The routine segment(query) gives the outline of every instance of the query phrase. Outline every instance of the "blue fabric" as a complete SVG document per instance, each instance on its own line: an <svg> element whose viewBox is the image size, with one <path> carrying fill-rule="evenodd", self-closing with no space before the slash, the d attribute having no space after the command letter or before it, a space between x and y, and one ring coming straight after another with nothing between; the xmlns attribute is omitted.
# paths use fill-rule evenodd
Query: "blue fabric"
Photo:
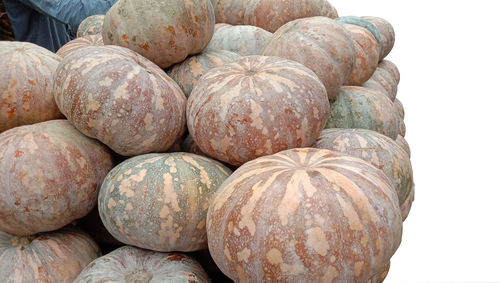
<svg viewBox="0 0 500 283"><path fill-rule="evenodd" d="M34 43L55 52L63 45L75 37L79 25L83 20L89 16L97 14L105 14L116 0L3 0L17 41L25 41Z"/></svg>

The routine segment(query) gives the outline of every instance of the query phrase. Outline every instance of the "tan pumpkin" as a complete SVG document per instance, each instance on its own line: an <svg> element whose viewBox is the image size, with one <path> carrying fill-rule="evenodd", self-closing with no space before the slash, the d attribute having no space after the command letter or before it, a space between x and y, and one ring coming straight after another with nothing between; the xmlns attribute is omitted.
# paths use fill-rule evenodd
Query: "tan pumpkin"
<svg viewBox="0 0 500 283"><path fill-rule="evenodd" d="M360 26L352 24L346 24L342 25L350 32L351 37L353 40L356 53L356 58L355 65L351 74L344 85L349 85L360 86L370 78L376 70L378 63L378 57L379 57L377 40L369 30Z"/></svg>
<svg viewBox="0 0 500 283"><path fill-rule="evenodd" d="M389 272L390 266L390 260L385 266L382 272L379 273L374 276L367 282L365 283L382 283L385 279L387 276Z"/></svg>
<svg viewBox="0 0 500 283"><path fill-rule="evenodd" d="M384 69L377 67L375 71L372 75L369 80L365 82L362 86L368 88L380 91L384 93L391 101L394 101L396 97L398 89L398 85L395 79L392 74L388 71Z"/></svg>
<svg viewBox="0 0 500 283"><path fill-rule="evenodd" d="M399 135L398 135L396 139L396 141L401 148L407 153L410 158L411 156L411 151L408 143L404 138L403 136Z"/></svg>
<svg viewBox="0 0 500 283"><path fill-rule="evenodd" d="M408 216L409 214L413 203L415 199L415 187L413 184L413 186L408 197L404 203L400 206L401 210L402 218L404 221Z"/></svg>
<svg viewBox="0 0 500 283"><path fill-rule="evenodd" d="M89 46L102 46L104 45L101 33L96 35L86 35L82 36L70 41L61 47L56 53L58 55L62 57L63 58L65 57L72 52L78 49Z"/></svg>
<svg viewBox="0 0 500 283"><path fill-rule="evenodd" d="M80 24L77 31L77 37L82 37L88 35L101 35L102 33L102 29L105 16L106 15L92 15L83 20Z"/></svg>
<svg viewBox="0 0 500 283"><path fill-rule="evenodd" d="M403 137L405 136L406 132L406 127L405 123L403 119L400 119L399 122L399 133L397 133Z"/></svg>
<svg viewBox="0 0 500 283"><path fill-rule="evenodd" d="M234 52L242 56L255 55L261 55L262 50L266 45L268 41L272 36L272 33L258 27L247 25L236 25L222 28L215 32L211 40L205 49L212 50L226 50Z"/></svg>
<svg viewBox="0 0 500 283"><path fill-rule="evenodd" d="M403 106L401 102L398 98L395 98L395 100L393 102L395 109L396 113L397 113L400 119L404 119L405 115L404 107Z"/></svg>
<svg viewBox="0 0 500 283"><path fill-rule="evenodd" d="M61 118L63 117L54 100L52 89L53 81L53 74L62 58L46 49L31 43L25 42L18 42L0 41L0 133L6 130L19 126Z"/></svg>
<svg viewBox="0 0 500 283"><path fill-rule="evenodd" d="M207 217L207 230L210 253L221 270L235 282L364 282L383 271L384 267L399 246L401 239L402 223L397 196L391 183L382 171L357 158L339 155L329 150L306 148L289 150L256 159L241 166L222 184L211 203Z"/></svg>
<svg viewBox="0 0 500 283"><path fill-rule="evenodd" d="M380 33L382 46L379 58L379 61L381 61L389 54L393 47L395 42L395 34L394 29L390 23L386 20L382 18L378 17L370 16L365 16L361 18L363 18L374 24Z"/></svg>
<svg viewBox="0 0 500 283"><path fill-rule="evenodd" d="M396 65L392 62L388 60L382 60L378 65L378 67L387 70L392 75L395 80L398 85L400 81L400 74L399 70Z"/></svg>

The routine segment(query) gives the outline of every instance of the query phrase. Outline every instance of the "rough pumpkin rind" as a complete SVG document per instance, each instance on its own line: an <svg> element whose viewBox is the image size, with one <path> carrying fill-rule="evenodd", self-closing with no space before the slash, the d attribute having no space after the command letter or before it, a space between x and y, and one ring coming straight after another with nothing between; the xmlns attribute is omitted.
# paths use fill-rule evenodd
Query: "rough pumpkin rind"
<svg viewBox="0 0 500 283"><path fill-rule="evenodd" d="M99 188L105 176L112 168L112 158L107 148L97 141L86 137L65 120L53 120L32 125L17 127L0 134L0 230L17 235L30 235L40 232L56 230L89 213L96 203Z"/></svg>
<svg viewBox="0 0 500 283"><path fill-rule="evenodd" d="M100 217L108 231L117 239L126 244L157 251L196 251L207 247L206 230L205 224L208 207L213 196L221 183L230 175L231 171L218 162L202 156L180 152L181 153L148 154L134 157L125 161L109 172L104 181L100 191L98 204Z"/></svg>
<svg viewBox="0 0 500 283"><path fill-rule="evenodd" d="M132 156L145 153L166 151L185 131L185 112L186 98L179 86L162 70L144 57L128 49L117 46L93 46L79 49L66 56L57 69L54 78L54 94L57 105L72 124L85 135L95 138L107 145L117 153L126 156Z"/></svg>
<svg viewBox="0 0 500 283"><path fill-rule="evenodd" d="M398 85L395 79L391 73L385 69L377 67L371 77L361 86L368 88L378 90L382 92L387 95L387 97L394 101L397 95Z"/></svg>
<svg viewBox="0 0 500 283"><path fill-rule="evenodd" d="M77 37L82 37L88 35L101 35L102 33L102 29L105 16L106 15L92 15L83 20L80 24L77 31Z"/></svg>
<svg viewBox="0 0 500 283"><path fill-rule="evenodd" d="M324 127L328 114L328 100L324 86L313 72L297 62L276 57L258 56L246 56L235 62L212 69L203 76L196 86L188 100L187 109L187 119L189 132L200 149L208 155L227 163L237 166L260 156L271 154L290 148L310 146Z"/></svg>
<svg viewBox="0 0 500 283"><path fill-rule="evenodd" d="M381 36L382 47L379 58L379 61L381 61L389 54L393 47L395 42L395 34L394 30L392 26L388 21L384 19L379 17L367 16L361 17L367 20L376 26Z"/></svg>
<svg viewBox="0 0 500 283"><path fill-rule="evenodd" d="M136 51L162 68L166 68L173 64L183 61L189 55L200 53L206 46L213 35L215 20L213 8L209 0L174 0L170 1L152 0L118 0L106 14L102 32L104 43L122 46Z"/></svg>
<svg viewBox="0 0 500 283"><path fill-rule="evenodd" d="M62 58L46 49L31 43L25 42L20 42L0 41L0 133L14 127L62 118L62 115L56 104L52 93L53 75Z"/></svg>
<svg viewBox="0 0 500 283"><path fill-rule="evenodd" d="M384 266L397 249L401 241L402 225L397 196L391 183L382 171L357 158L339 155L329 150L305 148L289 150L256 159L241 166L224 182L211 203L207 217L207 228L209 247L212 257L222 271L235 282L364 282L383 270Z"/></svg>
<svg viewBox="0 0 500 283"><path fill-rule="evenodd" d="M247 25L238 25L222 28L215 32L211 40L205 49L212 50L226 50L234 52L242 56L255 55L261 55L262 50L272 36L272 33L258 27Z"/></svg>
<svg viewBox="0 0 500 283"><path fill-rule="evenodd" d="M275 32L262 52L262 55L269 56L276 56L296 61L304 65L313 71L320 79L327 91L329 99L333 99L338 93L340 88L349 77L355 65L356 57L356 50L352 39L349 32L339 23L332 19L324 17L312 17L298 20L287 23Z"/></svg>
<svg viewBox="0 0 500 283"><path fill-rule="evenodd" d="M120 282L179 282L202 283L207 283L211 282L208 276L198 262L188 256L177 253L163 253L145 250L129 246L125 246L117 249L104 256L96 259L87 266L73 282L78 283Z"/></svg>
<svg viewBox="0 0 500 283"><path fill-rule="evenodd" d="M30 282L55 282L68 283L72 282L85 267L89 263L96 258L100 256L100 251L98 245L86 234L79 230L72 227L67 227L54 232L44 233L31 237L19 237L0 231L0 277L3 282L15 283Z"/></svg>
<svg viewBox="0 0 500 283"><path fill-rule="evenodd" d="M98 35L85 35L72 40L61 47L56 53L58 55L62 57L63 58L65 57L72 52L78 49L89 46L102 46L104 45L103 40L101 34L96 34Z"/></svg>

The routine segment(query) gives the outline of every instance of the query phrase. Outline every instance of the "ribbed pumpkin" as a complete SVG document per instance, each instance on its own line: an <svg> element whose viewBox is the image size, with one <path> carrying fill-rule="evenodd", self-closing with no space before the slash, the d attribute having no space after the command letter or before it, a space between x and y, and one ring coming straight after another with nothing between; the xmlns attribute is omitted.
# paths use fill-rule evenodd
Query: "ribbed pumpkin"
<svg viewBox="0 0 500 283"><path fill-rule="evenodd" d="M0 41L0 132L22 125L31 124L54 119L63 118L54 100L52 91L53 75L61 59L60 57L48 50L31 43Z"/></svg>
<svg viewBox="0 0 500 283"><path fill-rule="evenodd" d="M56 230L89 213L96 203L98 194L98 190L105 176L112 168L112 160L107 148L98 142L83 135L65 120L53 120L32 125L17 127L0 134L0 230L17 235L31 235L39 232Z"/></svg>
<svg viewBox="0 0 500 283"><path fill-rule="evenodd" d="M390 267L390 260L385 266L382 272L379 273L374 276L368 281L365 283L381 283L384 281L388 274Z"/></svg>
<svg viewBox="0 0 500 283"><path fill-rule="evenodd" d="M338 95L331 103L330 115L325 128L357 128L374 130L392 138L396 140L399 130L399 119L395 111L393 104L387 96L381 92L368 88L352 86L344 86Z"/></svg>
<svg viewBox="0 0 500 283"><path fill-rule="evenodd" d="M232 27L232 25L231 24L223 23L216 23L214 26L214 34L220 29L226 28L228 27Z"/></svg>
<svg viewBox="0 0 500 283"><path fill-rule="evenodd" d="M213 8L209 0L173 0L169 1L155 0L118 0L106 14L102 33L105 44L119 45L136 51L162 68L166 68L173 64L183 61L189 55L200 53L207 45L213 34L215 19Z"/></svg>
<svg viewBox="0 0 500 283"><path fill-rule="evenodd" d="M328 101L325 89L321 82L311 70L296 62L276 57L258 56L246 56L237 61L210 70L199 81L188 100L187 109L187 120L189 132L200 149L208 155L230 164L238 166L257 157L274 153L290 148L310 146L315 140L323 128L328 117Z"/></svg>
<svg viewBox="0 0 500 283"><path fill-rule="evenodd" d="M0 277L3 282L62 282L60 283L72 282L85 267L89 263L100 255L100 250L96 243L86 234L72 227L67 227L55 232L43 233L35 236L23 237L16 236L0 231Z"/></svg>
<svg viewBox="0 0 500 283"><path fill-rule="evenodd" d="M266 45L268 41L272 36L272 33L258 27L247 25L237 25L235 26L226 27L216 31L206 48L210 50L226 50L234 52L242 56L253 55L260 55L263 49Z"/></svg>
<svg viewBox="0 0 500 283"><path fill-rule="evenodd" d="M404 137L398 134L396 141L401 148L407 153L410 158L411 156L411 151L408 143L404 138Z"/></svg>
<svg viewBox="0 0 500 283"><path fill-rule="evenodd" d="M395 100L393 102L395 109L395 110L398 115L400 119L404 119L405 115L404 107L399 99L395 98Z"/></svg>
<svg viewBox="0 0 500 283"><path fill-rule="evenodd" d="M58 106L71 123L84 134L97 139L107 145L117 153L126 156L131 156L151 152L160 152L165 151L185 132L185 112L186 98L179 86L158 67L145 58L130 50L119 46L95 46L79 49L66 56L58 67L54 77L54 95Z"/></svg>
<svg viewBox="0 0 500 283"><path fill-rule="evenodd" d="M387 70L392 75L395 80L398 85L400 81L400 73L396 65L392 62L388 60L382 60L378 65L379 68Z"/></svg>
<svg viewBox="0 0 500 283"><path fill-rule="evenodd" d="M193 259L185 255L177 253L162 253L144 250L137 248L128 246L124 246L115 250L110 253L95 260L86 267L74 281L76 283L118 282L136 283L145 282L174 282L207 283L211 281L208 276L201 266Z"/></svg>
<svg viewBox="0 0 500 283"><path fill-rule="evenodd" d="M236 53L224 50L207 50L202 53L189 57L181 63L175 65L168 69L167 73L172 79L174 79L188 98L193 88L201 77L201 76L214 67L223 65L223 64L235 61L241 57Z"/></svg>
<svg viewBox="0 0 500 283"><path fill-rule="evenodd" d="M339 152L362 159L374 166L382 170L391 181L398 195L399 203L401 206L408 197L413 185L413 173L411 163L409 158L405 151L392 139L384 135L374 131L363 129L324 129L313 147Z"/></svg>
<svg viewBox="0 0 500 283"><path fill-rule="evenodd" d="M403 119L400 119L399 122L399 130L398 134L402 136L403 137L405 136L406 132L406 128L405 123Z"/></svg>
<svg viewBox="0 0 500 283"><path fill-rule="evenodd" d="M388 71L384 69L377 67L375 71L372 75L369 80L365 82L362 86L368 88L378 90L382 92L387 95L387 97L394 101L396 97L398 89L398 85L395 79L392 74Z"/></svg>
<svg viewBox="0 0 500 283"><path fill-rule="evenodd" d="M329 150L306 148L289 150L256 159L241 166L224 182L211 203L207 217L207 229L210 252L220 269L236 282L364 282L380 272L401 243L402 223L397 196L390 181L382 171L357 158L339 155Z"/></svg>
<svg viewBox="0 0 500 283"><path fill-rule="evenodd" d="M296 61L306 66L316 73L326 88L330 100L335 97L343 83L348 79L355 65L356 55L354 44L349 32L339 23L332 19L324 17L312 17L298 20L287 23L275 32L262 52L262 55L271 56L276 56Z"/></svg>
<svg viewBox="0 0 500 283"><path fill-rule="evenodd" d="M228 23L234 25L250 25L257 26L271 32L275 31L283 25L296 19L317 16L323 16L331 18L339 17L336 10L327 0L288 0L284 1L266 0L211 0L215 11L216 21L219 23Z"/></svg>
<svg viewBox="0 0 500 283"><path fill-rule="evenodd" d="M400 207L401 209L402 219L405 220L408 216L412 206L412 204L415 198L415 186L413 185L409 195L405 201Z"/></svg>
<svg viewBox="0 0 500 283"><path fill-rule="evenodd" d="M367 20L376 26L381 36L382 42L382 46L379 58L379 61L381 61L389 54L393 47L395 42L395 33L393 28L391 24L386 20L382 18L378 17L369 16L365 16L361 17Z"/></svg>
<svg viewBox="0 0 500 283"><path fill-rule="evenodd" d="M77 31L77 37L82 37L88 35L101 35L102 33L102 29L105 16L106 15L92 15L83 20L80 24Z"/></svg>
<svg viewBox="0 0 500 283"><path fill-rule="evenodd" d="M104 224L110 233L117 239L126 244L157 251L193 251L207 248L206 229L205 224L208 207L213 196L221 183L230 175L231 171L218 162L202 156L181 152L179 153L151 154L137 156L125 161L113 169L106 177L99 193L99 212Z"/></svg>
<svg viewBox="0 0 500 283"><path fill-rule="evenodd" d="M70 41L61 47L56 53L58 55L62 57L63 58L65 57L72 52L78 49L89 46L102 46L104 45L103 40L101 34L96 34L98 35L86 35L82 36Z"/></svg>
<svg viewBox="0 0 500 283"><path fill-rule="evenodd" d="M367 20L361 17L355 16L343 16L341 17L335 19L335 20L340 23L345 24L349 24L354 25L365 28L365 29L369 30L372 35L376 39L378 48L378 53L382 52L381 51L382 44L381 40L381 36L376 26Z"/></svg>

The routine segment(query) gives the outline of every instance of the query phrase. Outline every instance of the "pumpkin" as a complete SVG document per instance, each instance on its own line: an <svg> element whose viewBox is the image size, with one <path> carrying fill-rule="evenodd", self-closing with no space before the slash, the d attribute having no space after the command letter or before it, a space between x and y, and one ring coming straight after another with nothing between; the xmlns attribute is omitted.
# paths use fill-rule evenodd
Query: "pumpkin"
<svg viewBox="0 0 500 283"><path fill-rule="evenodd" d="M400 119L399 122L399 133L397 133L403 137L405 136L406 132L406 127L403 119Z"/></svg>
<svg viewBox="0 0 500 283"><path fill-rule="evenodd" d="M361 18L363 18L374 24L380 33L382 46L379 58L379 61L381 61L389 54L393 47L395 42L395 33L393 28L391 24L386 20L382 18L378 17L369 16L365 16Z"/></svg>
<svg viewBox="0 0 500 283"><path fill-rule="evenodd" d="M396 82L396 84L399 84L400 80L400 73L396 65L392 62L388 60L382 60L378 65L378 67L387 70L392 75Z"/></svg>
<svg viewBox="0 0 500 283"><path fill-rule="evenodd" d="M209 70L215 67L231 62L236 61L240 56L236 53L224 50L207 50L200 54L191 56L181 63L175 65L168 69L167 73L181 88L186 96L188 98L193 88L201 77L204 74Z"/></svg>
<svg viewBox="0 0 500 283"><path fill-rule="evenodd" d="M407 218L411 209L413 201L414 201L415 197L415 187L413 184L413 186L408 197L405 201L400 207L401 207L401 212L403 221Z"/></svg>
<svg viewBox="0 0 500 283"><path fill-rule="evenodd" d="M396 141L401 148L407 153L410 158L411 156L411 151L408 143L404 138L404 137L398 134Z"/></svg>
<svg viewBox="0 0 500 283"><path fill-rule="evenodd" d="M232 27L232 25L231 24L223 23L216 23L214 26L214 34L220 29L226 28L228 27Z"/></svg>
<svg viewBox="0 0 500 283"><path fill-rule="evenodd" d="M377 47L378 53L380 53L382 47L381 36L376 26L367 20L361 17L355 16L344 16L340 17L335 19L335 20L340 23L345 24L349 24L358 26L367 29L373 36L376 39L377 43Z"/></svg>
<svg viewBox="0 0 500 283"><path fill-rule="evenodd" d="M209 50L226 50L234 52L242 56L253 55L260 55L262 50L272 36L272 33L258 27L247 25L236 25L219 29L213 36L206 48Z"/></svg>
<svg viewBox="0 0 500 283"><path fill-rule="evenodd" d="M82 21L79 26L77 32L77 37L82 37L88 35L101 35L102 33L102 29L105 16L106 15L91 15Z"/></svg>
<svg viewBox="0 0 500 283"><path fill-rule="evenodd" d="M153 0L136 1L132 0L118 0L107 12L104 20L102 33L105 44L119 45L136 51L162 68L166 68L173 64L181 62L189 55L200 53L209 42L213 34L215 20L213 8L209 0L194 0L190 1L176 0L169 1Z"/></svg>
<svg viewBox="0 0 500 283"><path fill-rule="evenodd" d="M370 279L367 283L381 283L384 281L388 274L390 267L390 260L384 267L383 271L377 274L371 278Z"/></svg>
<svg viewBox="0 0 500 283"><path fill-rule="evenodd" d="M181 148L183 152L187 152L199 155L206 156L206 155L199 147L194 141L191 135L189 135L182 141Z"/></svg>
<svg viewBox="0 0 500 283"><path fill-rule="evenodd" d="M72 282L85 267L89 263L100 255L100 251L97 245L88 235L73 227L68 227L57 231L26 237L13 235L0 231L0 257L1 261L0 270L0 278L2 278L2 282Z"/></svg>
<svg viewBox="0 0 500 283"><path fill-rule="evenodd" d="M194 251L207 248L206 229L205 224L208 207L213 196L221 183L230 175L231 171L218 162L205 157L187 153L148 154L134 157L125 161L109 172L104 181L100 191L98 205L101 218L108 231L117 239L126 244L157 251Z"/></svg>
<svg viewBox="0 0 500 283"><path fill-rule="evenodd" d="M9 129L19 126L61 118L63 118L54 100L52 91L53 75L61 59L60 57L48 50L31 43L23 42L18 42L0 41L0 85L0 133Z"/></svg>
<svg viewBox="0 0 500 283"><path fill-rule="evenodd" d="M238 166L257 157L275 153L290 148L310 146L322 130L328 117L328 101L325 89L321 82L311 70L296 62L275 57L259 56L246 56L235 62L212 69L203 76L193 90L187 104L187 121L189 132L195 142L204 153L224 162Z"/></svg>
<svg viewBox="0 0 500 283"><path fill-rule="evenodd" d="M381 272L401 242L402 223L397 196L390 181L382 171L357 158L339 155L329 150L304 148L289 150L256 159L241 166L221 185L210 206L207 216L207 230L210 253L221 270L234 281L241 282L364 282Z"/></svg>
<svg viewBox="0 0 500 283"><path fill-rule="evenodd" d="M74 281L76 283L118 282L138 283L139 282L191 282L208 283L210 279L198 262L188 256L178 253L163 253L144 250L129 246L124 246L113 251L106 255L96 259L87 266Z"/></svg>
<svg viewBox="0 0 500 283"><path fill-rule="evenodd" d="M122 246L123 244L114 238L106 229L100 218L97 206L94 207L89 214L82 218L77 220L77 226L81 228L91 236L98 244L116 246Z"/></svg>
<svg viewBox="0 0 500 283"><path fill-rule="evenodd" d="M387 95L387 97L394 101L396 97L398 88L397 89L398 84L390 72L384 69L377 67L375 71L372 75L369 80L365 82L362 86L368 88L378 90L382 92Z"/></svg>
<svg viewBox="0 0 500 283"><path fill-rule="evenodd" d="M274 32L283 25L296 19L317 16L323 16L331 18L338 18L337 10L326 0L289 0L285 1L263 0L211 0L215 11L216 21L219 23L228 23L234 25L250 25L262 28L270 32Z"/></svg>
<svg viewBox="0 0 500 283"><path fill-rule="evenodd" d="M312 147L331 150L362 159L369 163L375 167L381 169L391 181L398 195L400 207L408 197L413 185L413 173L411 163L409 158L405 151L392 139L384 135L374 131L363 129L324 129Z"/></svg>
<svg viewBox="0 0 500 283"><path fill-rule="evenodd" d="M104 44L102 38L103 37L99 34L97 35L88 35L82 36L70 41L61 47L56 53L58 55L64 58L70 53L78 49L89 46L103 46Z"/></svg>
<svg viewBox="0 0 500 283"><path fill-rule="evenodd" d="M40 232L56 230L89 213L96 203L98 194L98 190L105 176L112 168L112 160L108 149L98 142L83 135L65 120L53 120L32 125L22 126L11 129L0 134L0 230L17 235L30 235Z"/></svg>
<svg viewBox="0 0 500 283"><path fill-rule="evenodd" d="M373 130L381 133L396 140L399 130L399 119L395 111L393 104L387 96L380 92L372 89L354 86L344 86L336 98L332 101L329 118L325 128L357 128Z"/></svg>
<svg viewBox="0 0 500 283"><path fill-rule="evenodd" d="M152 152L159 152L166 151L185 132L185 112L186 98L174 80L167 76L164 71L142 56L128 49L117 46L93 46L76 50L67 56L57 68L54 78L54 94L57 104L63 113L74 126L87 136L98 139L117 153L126 156L132 156Z"/></svg>
<svg viewBox="0 0 500 283"><path fill-rule="evenodd" d="M400 119L404 119L405 115L404 107L399 99L395 98L395 100L393 102L395 109L395 110L398 115Z"/></svg>
<svg viewBox="0 0 500 283"><path fill-rule="evenodd" d="M271 56L276 56L296 61L311 69L320 79L326 88L330 100L335 97L343 83L348 79L355 65L356 57L356 50L352 39L349 32L339 23L332 19L324 17L312 17L298 20L287 23L275 32L262 52L262 55Z"/></svg>

